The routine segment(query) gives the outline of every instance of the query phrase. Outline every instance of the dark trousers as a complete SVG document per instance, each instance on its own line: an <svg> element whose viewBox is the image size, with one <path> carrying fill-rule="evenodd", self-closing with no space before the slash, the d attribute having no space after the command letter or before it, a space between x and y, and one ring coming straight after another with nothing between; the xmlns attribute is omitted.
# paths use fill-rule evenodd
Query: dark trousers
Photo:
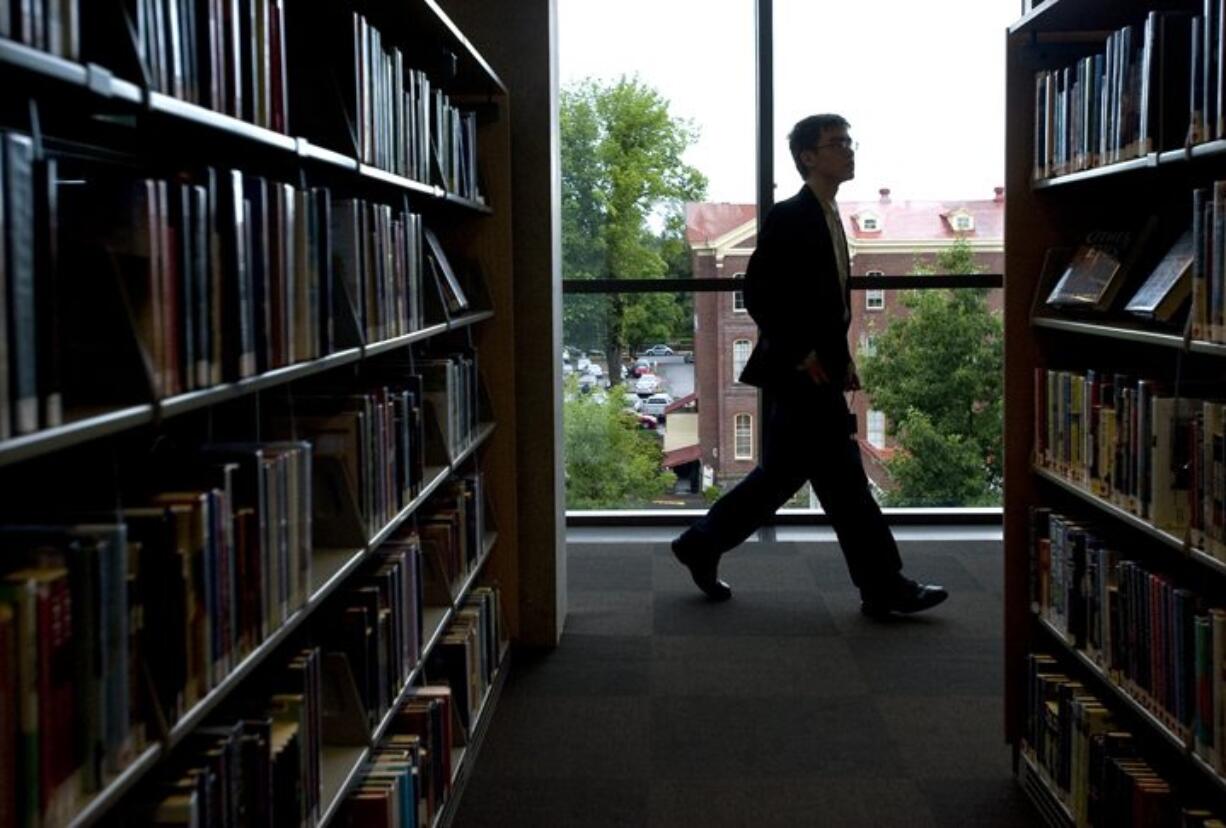
<svg viewBox="0 0 1226 828"><path fill-rule="evenodd" d="M817 386L805 375L798 375L796 381L769 395L761 462L746 478L717 501L704 516L683 534L679 543L710 553L721 554L740 544L789 500L806 480L810 481L838 537L853 583L863 591L888 582L901 571L901 562L895 541L869 489L856 440L849 433L849 411L843 394L830 386Z"/></svg>

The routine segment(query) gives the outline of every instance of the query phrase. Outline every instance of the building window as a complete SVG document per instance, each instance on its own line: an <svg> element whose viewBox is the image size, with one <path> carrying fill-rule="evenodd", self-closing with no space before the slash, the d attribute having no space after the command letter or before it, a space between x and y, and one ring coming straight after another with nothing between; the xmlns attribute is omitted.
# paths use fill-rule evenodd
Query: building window
<svg viewBox="0 0 1226 828"><path fill-rule="evenodd" d="M883 412L876 410L869 410L867 418L867 439L869 444L877 448L885 448L885 416Z"/></svg>
<svg viewBox="0 0 1226 828"><path fill-rule="evenodd" d="M862 356L870 357L876 355L876 336L863 331L860 336L860 344L859 351Z"/></svg>
<svg viewBox="0 0 1226 828"><path fill-rule="evenodd" d="M865 291L866 299L866 310L880 310L884 309L885 303L885 294L884 290L878 289L869 289Z"/></svg>
<svg viewBox="0 0 1226 828"><path fill-rule="evenodd" d="M960 231L970 231L973 227L973 221L971 216L964 214L955 215L954 224L955 230Z"/></svg>
<svg viewBox="0 0 1226 828"><path fill-rule="evenodd" d="M745 413L735 415L734 454L736 460L753 460L753 430L752 415Z"/></svg>
<svg viewBox="0 0 1226 828"><path fill-rule="evenodd" d="M740 290L733 292L733 312L746 312L744 301L744 292ZM744 272L739 272L733 275L733 279L743 279L745 275Z"/></svg>
<svg viewBox="0 0 1226 828"><path fill-rule="evenodd" d="M733 344L733 382L739 382L739 378L749 357L752 346L751 340L743 339L738 339Z"/></svg>
<svg viewBox="0 0 1226 828"><path fill-rule="evenodd" d="M878 220L874 217L865 217L862 222L862 229L865 231L876 231L878 228Z"/></svg>

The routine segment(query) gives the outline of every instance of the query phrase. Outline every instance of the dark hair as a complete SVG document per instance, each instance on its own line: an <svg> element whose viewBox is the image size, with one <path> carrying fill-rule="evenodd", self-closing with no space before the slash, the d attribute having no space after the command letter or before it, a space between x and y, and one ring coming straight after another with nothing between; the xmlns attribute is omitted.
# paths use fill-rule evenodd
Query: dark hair
<svg viewBox="0 0 1226 828"><path fill-rule="evenodd" d="M801 160L800 155L802 151L812 149L818 142L823 131L838 128L847 129L851 126L846 119L836 114L819 114L807 117L797 122L788 136L789 146L795 165L802 178L807 177L808 172Z"/></svg>

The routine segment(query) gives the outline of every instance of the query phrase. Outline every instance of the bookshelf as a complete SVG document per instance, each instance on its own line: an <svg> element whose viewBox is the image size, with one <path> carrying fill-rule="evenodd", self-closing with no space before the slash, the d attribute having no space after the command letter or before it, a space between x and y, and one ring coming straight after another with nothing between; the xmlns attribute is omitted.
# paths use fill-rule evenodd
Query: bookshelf
<svg viewBox="0 0 1226 828"><path fill-rule="evenodd" d="M1130 316L1122 307L1181 232L1192 225L1192 192L1226 178L1226 136L1207 134L1186 145L1192 95L1186 75L1192 19L1214 3L1177 1L1045 0L1034 5L1006 32L1006 134L1005 395L1005 735L1014 748L1018 781L1050 825L1094 824L1093 812L1132 795L1178 820L1182 808L1226 814L1226 777L1207 740L1221 742L1212 699L1205 704L1194 684L1219 656L1197 667L1199 640L1216 640L1211 609L1226 606L1226 560L1215 547L1204 488L1216 461L1207 453L1202 403L1222 400L1226 350L1220 337L1192 335L1188 307L1166 324ZM1076 312L1050 307L1045 300L1076 247L1098 230L1139 226L1151 215L1157 222L1110 309ZM1044 98L1053 91L1096 104L1048 128ZM1096 81L1114 49L1135 68L1132 91ZM1053 749L1057 732L1072 741Z"/></svg>
<svg viewBox="0 0 1226 828"><path fill-rule="evenodd" d="M0 528L36 523L59 527L103 515L113 523L147 496L192 485L173 472L173 462L206 445L278 446L266 470L268 484L293 490L299 473L319 485L319 459L275 438L317 439L307 424L317 400L365 398L369 476L350 481L362 502L381 499L384 518L348 544L312 544L297 515L334 519L313 494L316 512L306 510L307 498L281 492L283 511L271 532L292 546L289 574L254 576L290 593L290 606L255 641L239 647L239 634L229 627L247 599L224 584L246 587L232 568L242 529L222 530L228 516L237 528L240 494L227 488L209 489L197 528L207 538L197 552L176 539L180 555L197 556L211 575L183 575L204 581L204 638L220 658L197 696L164 721L156 700L144 699L138 712L146 737L91 784L56 781L47 806L36 776L34 792L0 782L0 820L6 807L40 810L46 825L145 824L205 728L216 729L223 718L250 714L283 679L274 676L313 651L316 665L302 670L332 671L336 642L329 632L349 595L457 491L476 492L467 518L483 529L444 602L421 606L420 641L381 714L346 740L324 736L316 726L295 733L318 799L307 820L314 825L331 824L361 787L400 707L423 685L446 678L426 672L452 631L500 583L506 605L516 594L517 468L511 227L509 92L486 60L434 0L408 0L385 8L359 3L333 5L344 21L360 11L384 38L354 60L359 100L365 88L387 108L368 107L386 160L429 121L416 178L389 170L356 140L332 142L319 136L345 134L350 107L320 92L319 108L284 109L286 100L301 103L312 68L287 40L306 31L326 44L334 40L338 55L354 44L315 22L311 6L282 0L235 0L234 11L252 14L241 26L267 26L262 37L220 27L236 50L208 56L187 48L188 15L207 15L224 4L142 0L141 13L167 14L164 25L127 20L138 43L110 37L128 5L84 1L52 4L61 11L70 7L82 12L80 42L69 57L0 36L0 131L32 136L34 162L48 168L49 193L77 182L65 170L99 170L123 182L147 180L170 191L169 207L153 203L144 240L153 296L118 288L116 305L94 307L97 340L74 342L79 329L65 325L64 251L76 242L77 225L60 219L62 200L44 204L40 194L27 239L36 250L29 266L36 294L38 421L35 427L8 426L0 439L0 479L6 491L23 491L0 515ZM516 638L514 607L494 623L504 636L464 748L457 748L452 791L434 823L446 824L453 813L506 677L508 639ZM75 394L76 366L44 372L48 352L122 339L128 351L106 351L85 366L95 373L114 374L115 399ZM462 389L447 386L442 398L411 384L412 450L424 455L416 476L410 468L410 408L395 420L387 384L420 374L430 360L453 360ZM455 265L470 303L451 313L443 295L447 289L413 250L410 217L435 232ZM420 113L402 113L399 122L384 114L399 106L395 73L363 75L356 61L389 58L397 51L433 85L418 90ZM246 189L239 191L236 220L231 229L211 201L205 216L188 208L175 219L175 194L225 199L201 170L240 170ZM347 201L368 217L351 285L328 211ZM223 65L251 97L240 114L236 91L228 104L209 106L205 74ZM22 357L35 343L0 325L1 362ZM282 184L298 200L284 213L259 215L261 199ZM17 318L26 299L0 284L0 319ZM17 407L17 377L2 372L0 405ZM301 600L293 604L294 554L306 554ZM264 325L271 318L292 345L279 356ZM165 644L144 631L125 632L151 655ZM318 715L322 702L300 698L302 722ZM75 749L44 748L59 763L76 761ZM0 237L11 247L16 219L0 219ZM168 368L182 379L163 387L150 376ZM459 417L466 425L460 442L442 426ZM41 395L65 393L62 418ZM143 312L163 320L142 340ZM0 653L12 659L17 634L0 642ZM254 347L254 357L232 363L230 351ZM5 555L31 554L21 544L3 542ZM111 277L102 259L91 261L103 282ZM357 662L329 680L352 681ZM9 211L15 198L0 184L0 200ZM168 89L156 61L182 90ZM97 245L126 267L110 242ZM264 533L262 492L255 512ZM378 225L380 209L388 210L388 224ZM7 756L5 773L22 757ZM265 535L250 535L250 543L265 544ZM82 247L95 245L93 237L79 239Z"/></svg>

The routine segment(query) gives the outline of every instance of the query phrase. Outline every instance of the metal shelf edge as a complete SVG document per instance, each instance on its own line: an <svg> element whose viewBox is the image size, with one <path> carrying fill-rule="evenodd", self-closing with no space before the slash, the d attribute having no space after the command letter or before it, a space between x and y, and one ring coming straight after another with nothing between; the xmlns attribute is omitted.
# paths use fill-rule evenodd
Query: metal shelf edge
<svg viewBox="0 0 1226 828"><path fill-rule="evenodd" d="M153 406L148 403L113 410L55 427L7 439L0 443L0 466L18 462L142 425L153 421Z"/></svg>
<svg viewBox="0 0 1226 828"><path fill-rule="evenodd" d="M1183 553L1186 548L1183 540L1150 524L1137 516L1115 505L1104 500L1078 484L1067 480L1051 470L1036 465L1032 468L1038 476L1055 484L1067 491L1078 496L1101 512L1126 523L1168 546Z"/></svg>
<svg viewBox="0 0 1226 828"><path fill-rule="evenodd" d="M69 825L73 828L81 828L94 824L136 784L148 772L157 764L162 755L162 743L156 742L149 746L81 809L73 817Z"/></svg>
<svg viewBox="0 0 1226 828"><path fill-rule="evenodd" d="M356 760L345 776L330 802L322 809L318 824L319 828L328 825L338 813L342 804L359 779L370 757L370 747L359 748ZM325 750L331 747L338 748L338 746L332 746L324 745Z"/></svg>

